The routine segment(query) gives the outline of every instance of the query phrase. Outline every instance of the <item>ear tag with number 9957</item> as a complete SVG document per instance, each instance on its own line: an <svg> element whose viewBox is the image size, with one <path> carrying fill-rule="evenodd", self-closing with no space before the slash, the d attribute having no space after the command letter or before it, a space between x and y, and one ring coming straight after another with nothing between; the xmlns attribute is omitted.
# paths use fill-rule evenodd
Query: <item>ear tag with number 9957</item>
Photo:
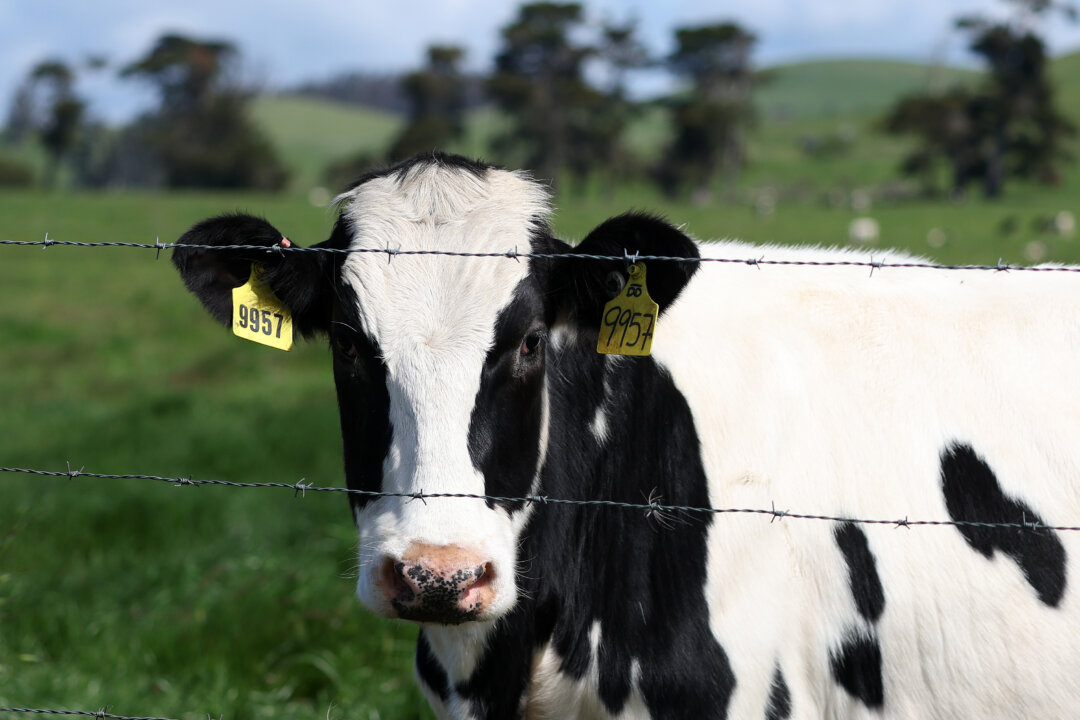
<svg viewBox="0 0 1080 720"><path fill-rule="evenodd" d="M262 279L263 268L253 263L249 280L243 285L232 290L233 315L232 320L233 333L242 338L287 351L291 349L293 342L293 332L291 312Z"/></svg>
<svg viewBox="0 0 1080 720"><path fill-rule="evenodd" d="M631 264L628 272L629 278L619 295L606 304L603 311L597 347L597 353L637 356L648 356L651 352L651 346L659 308L649 295L646 286L646 269L644 263Z"/></svg>

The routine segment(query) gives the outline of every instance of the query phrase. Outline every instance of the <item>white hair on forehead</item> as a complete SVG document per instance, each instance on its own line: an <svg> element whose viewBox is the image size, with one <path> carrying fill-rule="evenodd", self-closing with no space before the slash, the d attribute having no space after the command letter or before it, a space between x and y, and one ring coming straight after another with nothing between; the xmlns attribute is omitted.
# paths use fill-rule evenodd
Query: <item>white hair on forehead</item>
<svg viewBox="0 0 1080 720"><path fill-rule="evenodd" d="M344 214L355 223L364 210L371 211L376 215L408 222L458 222L467 220L478 213L505 214L506 218L545 218L550 214L549 189L533 179L525 171L512 171L491 167L470 168L444 163L432 158L368 180L335 198L335 204L344 208Z"/></svg>
<svg viewBox="0 0 1080 720"><path fill-rule="evenodd" d="M350 248L495 253L511 251L528 252L531 233L550 213L548 190L522 173L495 169L477 171L431 161L370 180L341 197L342 213L354 229ZM384 255L380 253L352 253L343 264L342 278L356 290L363 327L379 344L384 357L411 350L418 345L437 350L476 344L476 333L491 333L496 315L511 299L515 288L528 271L528 263L492 258L465 258L434 255Z"/></svg>

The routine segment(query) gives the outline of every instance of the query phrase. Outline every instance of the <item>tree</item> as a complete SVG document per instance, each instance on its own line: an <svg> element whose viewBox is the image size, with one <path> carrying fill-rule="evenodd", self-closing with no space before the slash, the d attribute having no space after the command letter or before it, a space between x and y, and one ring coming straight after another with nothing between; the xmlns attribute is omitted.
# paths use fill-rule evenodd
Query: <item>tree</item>
<svg viewBox="0 0 1080 720"><path fill-rule="evenodd" d="M951 172L950 187L961 188L984 174L985 167L980 138L982 133L972 127L983 113L983 104L976 95L966 88L960 87L938 95L911 95L900 99L889 114L882 120L881 127L887 132L895 134L913 134L919 136L919 145L903 159L901 170L904 174L919 178L925 194L932 195L937 192L939 171L943 161Z"/></svg>
<svg viewBox="0 0 1080 720"><path fill-rule="evenodd" d="M707 195L714 175L720 170L727 185L733 189L744 161L745 128L754 118L750 95L758 79L749 62L756 38L737 24L728 22L714 25L676 29L676 49L666 60L671 73L690 81L691 95L673 102L674 138L657 170L657 178L664 190L672 194L688 184L697 196Z"/></svg>
<svg viewBox="0 0 1080 720"><path fill-rule="evenodd" d="M85 102L76 96L74 90L75 74L65 63L57 61L48 61L37 66L31 76L38 82L50 86L48 108L44 122L39 129L39 134L48 158L45 174L45 184L50 187L54 186L59 166L74 144L85 109Z"/></svg>
<svg viewBox="0 0 1080 720"><path fill-rule="evenodd" d="M12 97L4 129L3 138L5 142L14 145L20 144L34 132L36 121L36 112L34 96L34 81L29 77L18 85Z"/></svg>
<svg viewBox="0 0 1080 720"><path fill-rule="evenodd" d="M392 161L400 160L421 152L445 148L448 143L462 136L464 131L465 85L459 66L465 51L457 46L429 46L426 68L408 75L403 80L403 86L409 99L409 121L391 147L389 154Z"/></svg>
<svg viewBox="0 0 1080 720"><path fill-rule="evenodd" d="M158 110L139 121L162 168L165 184L171 187L196 187L281 189L288 177L269 143L247 115L252 93L232 77L238 53L231 43L214 40L197 40L170 34L161 37L145 57L124 68L122 76L142 79L157 87L160 102Z"/></svg>
<svg viewBox="0 0 1080 720"><path fill-rule="evenodd" d="M601 28L600 38L594 54L606 73L608 82L601 97L597 98L589 126L592 130L580 145L588 144L574 151L571 156L588 158L588 164L582 163L576 174L587 172L594 165L602 169L606 190L610 193L618 182L631 173L632 159L623 142L623 136L627 127L640 108L629 97L627 91L627 77L633 71L650 66L653 62L647 49L637 37L637 21L630 20L623 23L605 23Z"/></svg>
<svg viewBox="0 0 1080 720"><path fill-rule="evenodd" d="M86 103L75 92L76 71L60 59L50 59L38 63L16 90L5 128L5 134L9 142L20 142L32 134L37 136L45 151L47 160L44 175L44 184L49 187L55 186L60 167L69 155L76 142L85 113Z"/></svg>
<svg viewBox="0 0 1080 720"><path fill-rule="evenodd" d="M1058 180L1058 163L1070 157L1065 145L1077 130L1055 107L1054 92L1047 69L1045 46L1031 28L1034 18L1060 9L1073 18L1072 8L1060 8L1046 0L1012 0L1018 11L1011 20L993 21L975 15L957 19L956 28L970 36L970 49L988 64L987 80L975 90L955 89L941 95L910 96L901 100L881 122L887 133L915 135L918 145L905 159L901 171L922 177L930 188L939 158L946 161L951 168L953 192L962 192L972 181L980 181L987 198L1001 195L1007 177L1030 178L1046 182Z"/></svg>
<svg viewBox="0 0 1080 720"><path fill-rule="evenodd" d="M590 121L600 103L598 93L586 84L582 66L593 51L591 47L575 44L570 34L583 23L582 5L543 2L523 5L514 21L502 29L502 46L495 59L495 72L488 84L488 91L496 105L511 117L512 129L495 140L494 150L506 154L517 152L523 155L523 163L537 171L540 176L555 182L570 158L572 148L588 144Z"/></svg>

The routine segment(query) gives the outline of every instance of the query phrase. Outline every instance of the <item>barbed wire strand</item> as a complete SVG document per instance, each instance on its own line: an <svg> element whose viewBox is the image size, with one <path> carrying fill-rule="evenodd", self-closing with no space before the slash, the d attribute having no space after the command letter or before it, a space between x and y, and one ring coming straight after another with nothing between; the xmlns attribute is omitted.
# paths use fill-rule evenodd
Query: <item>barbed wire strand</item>
<svg viewBox="0 0 1080 720"><path fill-rule="evenodd" d="M917 269L951 271L971 271L1059 273L1080 273L1080 266L1056 265L1027 266L1009 264L1000 259L996 265L974 264L960 264L950 265L911 261L907 262L896 262L868 260L771 260L764 258L686 257L630 253L624 249L623 255L603 255L579 253L546 253L520 252L516 248L502 252L476 252L441 250L408 250L389 248L346 248L246 245L213 245L164 243L159 240L154 243L142 243L111 241L90 242L55 240L46 235L45 240L35 241L0 240L0 246L38 246L44 248L55 246L67 246L87 248L118 247L154 250L159 258L162 250L180 248L204 250L240 250L270 253L317 253L350 254L356 253L385 254L390 258L397 256L434 256L468 258L538 259L563 259L628 262L718 263L756 267L769 266L837 267L870 268L871 272L883 269Z"/></svg>
<svg viewBox="0 0 1080 720"><path fill-rule="evenodd" d="M82 716L113 720L172 720L174 719L149 716L125 716L108 713L105 709L96 712L76 710L63 710L32 708L8 707L0 707L0 713L17 713L66 716ZM211 716L207 714L208 720L212 720Z"/></svg>
<svg viewBox="0 0 1080 720"><path fill-rule="evenodd" d="M888 525L897 527L940 526L990 528L1023 530L1080 532L1080 526L1049 525L1039 522L993 522L954 520L942 520L863 518L794 512L777 509L774 502L770 508L720 508L666 504L656 501L638 503L599 499L580 499L558 498L541 495L513 497L466 493L387 492L328 486L317 486L303 478L295 483L259 482L238 482L219 480L198 480L187 477L170 477L142 474L111 474L87 472L82 468L74 471L69 462L67 471L51 471L27 468L0 467L0 473L27 474L52 477L147 480L166 483L179 487L217 486L251 489L286 489L294 491L294 497L306 497L307 492L339 493L378 498L401 498L425 502L434 499L469 499L502 503L589 506L643 511L649 518L668 513L704 514L714 515L739 514L771 516L771 521L787 519L824 521L872 525Z"/></svg>

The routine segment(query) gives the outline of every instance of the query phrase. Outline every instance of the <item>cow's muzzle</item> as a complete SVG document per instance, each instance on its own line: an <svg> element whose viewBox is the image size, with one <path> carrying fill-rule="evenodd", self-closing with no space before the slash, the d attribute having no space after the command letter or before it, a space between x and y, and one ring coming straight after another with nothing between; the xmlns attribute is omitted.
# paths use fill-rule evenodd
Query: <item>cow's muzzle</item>
<svg viewBox="0 0 1080 720"><path fill-rule="evenodd" d="M495 595L493 584L495 574L492 562L456 546L438 546L413 544L400 558L385 555L381 561L378 585L400 618L424 623L456 624L477 620L492 603Z"/></svg>

